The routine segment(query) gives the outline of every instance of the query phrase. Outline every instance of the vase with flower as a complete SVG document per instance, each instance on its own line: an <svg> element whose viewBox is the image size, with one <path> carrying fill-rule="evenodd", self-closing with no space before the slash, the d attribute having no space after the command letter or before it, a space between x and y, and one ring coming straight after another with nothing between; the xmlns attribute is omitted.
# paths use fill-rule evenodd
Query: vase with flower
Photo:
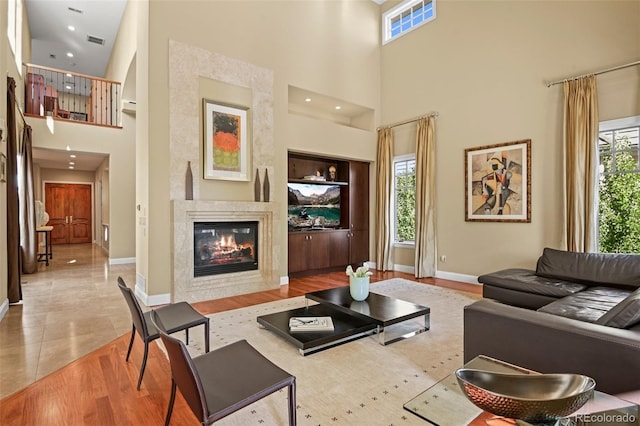
<svg viewBox="0 0 640 426"><path fill-rule="evenodd" d="M346 275L349 276L350 288L350 294L353 299L357 301L362 301L366 299L369 293L370 277L372 274L366 265L359 267L354 271L350 264L346 269Z"/></svg>

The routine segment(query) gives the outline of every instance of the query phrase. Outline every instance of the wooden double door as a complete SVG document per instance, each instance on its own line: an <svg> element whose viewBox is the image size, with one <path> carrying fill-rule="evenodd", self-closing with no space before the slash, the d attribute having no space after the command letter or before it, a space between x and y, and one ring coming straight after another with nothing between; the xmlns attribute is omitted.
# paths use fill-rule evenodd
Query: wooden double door
<svg viewBox="0 0 640 426"><path fill-rule="evenodd" d="M49 216L48 226L54 226L51 235L52 244L64 244L87 243L92 242L92 193L90 184L77 184L45 183L45 210Z"/></svg>

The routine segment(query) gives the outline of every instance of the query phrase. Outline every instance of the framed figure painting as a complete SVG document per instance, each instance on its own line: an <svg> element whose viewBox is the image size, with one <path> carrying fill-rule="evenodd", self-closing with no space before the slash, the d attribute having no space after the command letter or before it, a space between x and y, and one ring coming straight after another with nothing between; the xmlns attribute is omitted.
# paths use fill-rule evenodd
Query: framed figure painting
<svg viewBox="0 0 640 426"><path fill-rule="evenodd" d="M531 140L525 140L466 149L465 154L465 221L476 221L531 222Z"/></svg>
<svg viewBox="0 0 640 426"><path fill-rule="evenodd" d="M204 142L204 179L216 179L246 181L250 180L248 172L248 155L249 145L248 140L249 134L247 130L247 108L217 103L211 100L203 99Z"/></svg>

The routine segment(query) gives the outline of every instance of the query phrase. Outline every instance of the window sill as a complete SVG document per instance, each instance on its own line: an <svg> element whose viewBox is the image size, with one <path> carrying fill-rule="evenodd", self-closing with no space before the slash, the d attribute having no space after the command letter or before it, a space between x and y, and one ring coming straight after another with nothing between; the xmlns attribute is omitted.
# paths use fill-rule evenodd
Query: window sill
<svg viewBox="0 0 640 426"><path fill-rule="evenodd" d="M415 242L397 242L397 241L393 243L393 246L399 248L404 248L411 249L415 248Z"/></svg>

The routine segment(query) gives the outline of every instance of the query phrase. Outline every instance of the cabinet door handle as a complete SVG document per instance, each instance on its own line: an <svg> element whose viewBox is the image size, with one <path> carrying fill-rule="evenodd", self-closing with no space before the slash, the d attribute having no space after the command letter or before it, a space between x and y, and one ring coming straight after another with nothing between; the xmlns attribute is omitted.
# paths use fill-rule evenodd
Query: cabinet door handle
<svg viewBox="0 0 640 426"><path fill-rule="evenodd" d="M73 216L69 216L70 219L70 223L73 223Z"/></svg>
<svg viewBox="0 0 640 426"><path fill-rule="evenodd" d="M68 216L65 216L65 224L69 223L68 222Z"/></svg>

